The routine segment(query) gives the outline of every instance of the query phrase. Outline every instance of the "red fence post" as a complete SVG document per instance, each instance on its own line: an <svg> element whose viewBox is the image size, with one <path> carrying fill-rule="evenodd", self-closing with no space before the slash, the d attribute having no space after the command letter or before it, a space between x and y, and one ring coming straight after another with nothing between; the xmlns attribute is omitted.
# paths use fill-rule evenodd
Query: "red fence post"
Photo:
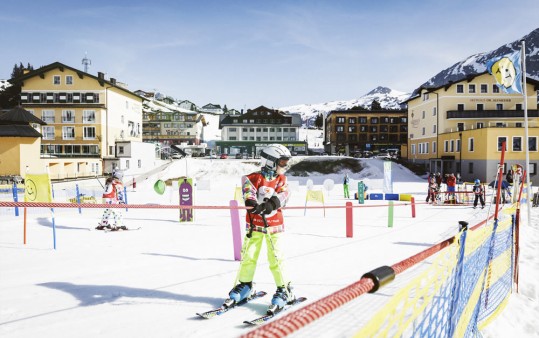
<svg viewBox="0 0 539 338"><path fill-rule="evenodd" d="M353 213L352 202L346 202L346 237L348 238L352 238L353 236Z"/></svg>
<svg viewBox="0 0 539 338"><path fill-rule="evenodd" d="M411 197L411 204L412 218L415 218L416 217L415 204L415 198L413 197Z"/></svg>

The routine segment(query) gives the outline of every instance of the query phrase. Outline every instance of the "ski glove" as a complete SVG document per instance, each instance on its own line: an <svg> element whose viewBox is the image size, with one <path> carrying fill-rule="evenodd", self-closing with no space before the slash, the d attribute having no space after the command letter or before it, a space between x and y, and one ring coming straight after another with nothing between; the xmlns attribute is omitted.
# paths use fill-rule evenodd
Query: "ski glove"
<svg viewBox="0 0 539 338"><path fill-rule="evenodd" d="M262 203L264 205L264 209L263 213L267 215L268 214L272 213L273 211L278 209L281 205L279 198L276 196L274 196Z"/></svg>
<svg viewBox="0 0 539 338"><path fill-rule="evenodd" d="M253 208L249 209L248 208L248 212L254 214L269 214L278 209L281 205L280 201L277 196L274 196L269 199L267 199L263 202L259 204L256 201L252 200L246 200L245 202L245 206Z"/></svg>
<svg viewBox="0 0 539 338"><path fill-rule="evenodd" d="M258 204L255 200L252 200L250 199L245 201L245 206L248 207L252 207L251 209L247 209L247 212L253 214L261 214L264 210L263 202L262 204Z"/></svg>

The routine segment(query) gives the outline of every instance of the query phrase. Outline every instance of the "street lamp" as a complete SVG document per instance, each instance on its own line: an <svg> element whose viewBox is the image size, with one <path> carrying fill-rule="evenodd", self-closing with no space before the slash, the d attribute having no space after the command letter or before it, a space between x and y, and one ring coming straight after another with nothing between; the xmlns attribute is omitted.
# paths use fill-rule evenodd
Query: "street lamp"
<svg viewBox="0 0 539 338"><path fill-rule="evenodd" d="M462 173L462 132L459 132L459 168L458 173Z"/></svg>

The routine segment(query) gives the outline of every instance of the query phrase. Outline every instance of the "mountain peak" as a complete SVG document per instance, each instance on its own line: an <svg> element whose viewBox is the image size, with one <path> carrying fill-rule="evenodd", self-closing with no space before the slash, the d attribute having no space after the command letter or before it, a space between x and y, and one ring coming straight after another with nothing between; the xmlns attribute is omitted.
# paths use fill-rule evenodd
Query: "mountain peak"
<svg viewBox="0 0 539 338"><path fill-rule="evenodd" d="M377 87L365 95L369 96L367 95L382 94L390 94L392 90L389 88L383 86L379 86Z"/></svg>

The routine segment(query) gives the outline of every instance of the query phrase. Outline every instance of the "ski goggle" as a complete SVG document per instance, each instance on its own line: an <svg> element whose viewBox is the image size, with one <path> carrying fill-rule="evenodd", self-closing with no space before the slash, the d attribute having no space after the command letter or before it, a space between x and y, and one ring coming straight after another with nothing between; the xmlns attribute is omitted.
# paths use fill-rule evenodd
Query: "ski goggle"
<svg viewBox="0 0 539 338"><path fill-rule="evenodd" d="M283 168L288 168L288 164L289 160L288 158L282 158L277 161L277 166Z"/></svg>

